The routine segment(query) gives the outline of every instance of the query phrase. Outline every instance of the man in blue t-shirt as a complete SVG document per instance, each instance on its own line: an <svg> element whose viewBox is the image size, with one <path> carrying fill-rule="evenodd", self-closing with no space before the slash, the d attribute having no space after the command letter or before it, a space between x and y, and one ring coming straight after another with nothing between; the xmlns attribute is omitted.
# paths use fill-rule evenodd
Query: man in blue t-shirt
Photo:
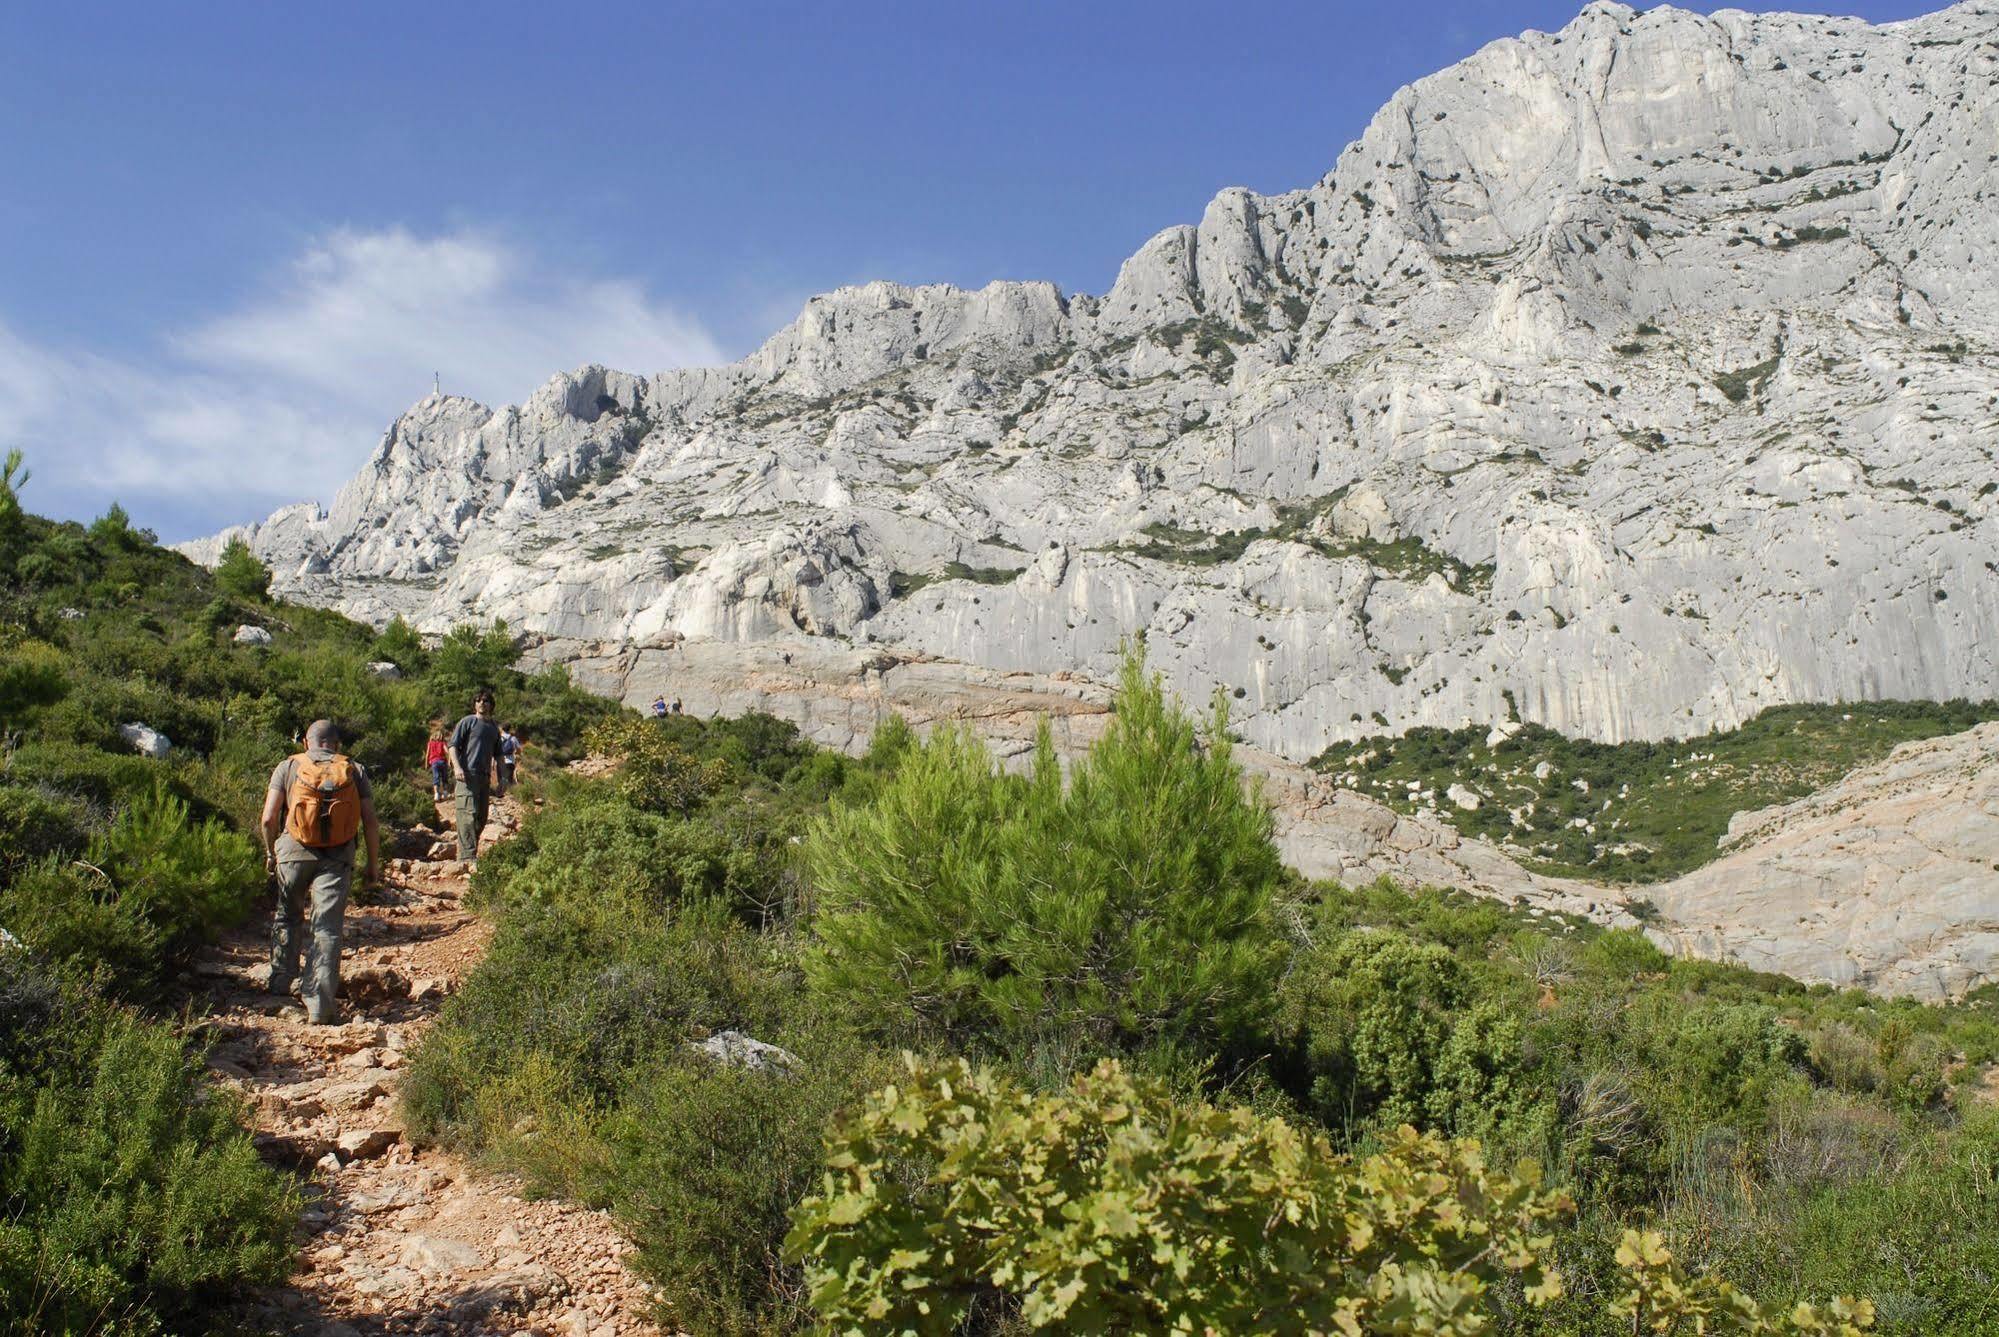
<svg viewBox="0 0 1999 1337"><path fill-rule="evenodd" d="M476 860L480 835L486 826L491 798L505 797L506 779L501 767L501 740L499 728L493 723L494 697L490 688L481 688L474 694L473 713L459 720L448 742L448 755L456 781L456 822L459 859Z"/></svg>

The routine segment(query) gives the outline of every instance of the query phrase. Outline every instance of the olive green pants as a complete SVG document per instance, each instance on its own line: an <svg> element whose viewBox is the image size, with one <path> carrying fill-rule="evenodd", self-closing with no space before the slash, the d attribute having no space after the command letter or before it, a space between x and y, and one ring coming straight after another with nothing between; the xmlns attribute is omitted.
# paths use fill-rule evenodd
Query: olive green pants
<svg viewBox="0 0 1999 1337"><path fill-rule="evenodd" d="M274 911L269 989L274 994L288 993L293 980L300 980L300 997L309 1022L319 1024L336 1019L344 917L354 869L351 844L344 858L293 857L278 863L278 900ZM302 957L305 975L299 976Z"/></svg>
<svg viewBox="0 0 1999 1337"><path fill-rule="evenodd" d="M455 815L458 850L460 860L473 860L477 858L480 836L488 821L490 784L484 781L476 783L467 778L459 778L455 793Z"/></svg>

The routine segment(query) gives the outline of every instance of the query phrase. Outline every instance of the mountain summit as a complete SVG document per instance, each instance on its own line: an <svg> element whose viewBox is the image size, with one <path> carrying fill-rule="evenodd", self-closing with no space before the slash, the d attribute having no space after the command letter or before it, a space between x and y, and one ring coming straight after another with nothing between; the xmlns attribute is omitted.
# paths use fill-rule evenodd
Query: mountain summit
<svg viewBox="0 0 1999 1337"><path fill-rule="evenodd" d="M500 616L611 691L718 705L765 673L764 694L829 742L863 733L898 673L948 708L973 709L1010 674L1108 676L1121 638L1143 633L1151 659L1189 700L1223 690L1246 741L1295 760L1366 733L1522 719L1605 740L1697 735L1783 702L1999 696L1999 197L1999 7L1981 1L1904 23L1591 5L1562 31L1503 40L1395 94L1316 186L1270 197L1235 188L1142 246L1104 296L1067 295L1045 283L838 289L737 365L639 376L593 366L556 377L518 408L430 396L401 417L327 512L305 505L185 549L208 560L234 534L275 565L278 589L378 620L400 613L425 628Z"/></svg>

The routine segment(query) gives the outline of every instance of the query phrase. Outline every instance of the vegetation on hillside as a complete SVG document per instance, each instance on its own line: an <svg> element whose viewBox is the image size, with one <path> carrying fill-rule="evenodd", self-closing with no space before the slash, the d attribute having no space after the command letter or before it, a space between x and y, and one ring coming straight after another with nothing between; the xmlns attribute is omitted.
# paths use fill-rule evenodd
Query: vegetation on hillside
<svg viewBox="0 0 1999 1337"><path fill-rule="evenodd" d="M1647 882L1675 876L1714 859L1733 815L1802 797L1883 756L1899 743L1954 733L1999 717L1999 703L1889 701L1832 705L1789 705L1769 708L1738 728L1691 739L1610 744L1569 738L1539 725L1524 725L1510 737L1489 743L1487 727L1425 728L1334 745L1312 763L1350 787L1403 810L1434 812L1465 834L1497 842L1539 871L1616 882ZM1478 800L1476 808L1461 807L1446 791L1460 784Z"/></svg>
<svg viewBox="0 0 1999 1337"><path fill-rule="evenodd" d="M474 901L496 923L491 949L411 1059L403 1094L412 1129L618 1213L679 1326L699 1334L881 1325L893 1314L917 1331L1150 1330L1182 1320L1240 1330L1559 1334L1710 1332L1983 1332L1999 1267L1999 1121L1988 1086L1999 1052L1999 998L1929 1008L1661 956L1644 938L1450 895L1301 884L1278 865L1262 804L1241 786L1221 713L1191 720L1135 661L1127 665L1112 730L1065 771L1044 741L1022 773L1002 768L973 735L944 728L925 741L891 718L859 759L823 751L771 718L641 720L572 691L559 675L518 676L504 632L461 631L438 644L269 600L265 573L238 551L211 577L111 516L86 529L22 515L8 483L0 506L0 922L23 941L0 957L0 1331L188 1329L229 1290L287 1269L294 1189L255 1158L235 1108L201 1077L174 1016L176 970L191 948L250 910L260 879L247 830L265 774L306 719L334 716L377 770L385 807L427 811L414 773L424 722L490 679L548 758L589 748L614 764L592 779L543 768L535 816L480 862ZM166 759L136 756L116 728L148 723L175 740ZM787 1051L757 1066L716 1057L743 1047L734 1031ZM235 642L242 623L271 631L269 647Z"/></svg>
<svg viewBox="0 0 1999 1337"><path fill-rule="evenodd" d="M1998 1120L1982 1085L1999 1055L1999 999L1939 1008L1815 988L1712 963L1668 960L1642 938L1452 895L1300 884L1277 869L1262 809L1237 783L1220 720L1190 721L1135 662L1127 667L1116 728L1064 774L1044 748L1018 773L999 768L975 737L946 727L921 743L893 720L858 760L818 751L774 719L626 721L598 737L620 765L599 778L550 777L539 815L481 867L476 889L498 926L492 953L415 1057L407 1097L418 1128L620 1215L678 1325L701 1334L807 1328L1158 1330L1181 1316L1236 1330L1291 1330L1296 1314L1363 1313L1362 1330L1602 1334L1696 1331L1855 1331L1871 1310L1836 1297L1872 1296L1884 1332L1977 1333L1978 1276L1999 1275ZM1410 1158L1445 1175L1435 1206L1463 1229L1497 1227L1493 1204L1537 1202L1532 1244L1431 1286L1449 1248L1393 1197L1417 1177ZM701 1048L731 1030L785 1047L797 1064L734 1067ZM1423 1298L1395 1311L1359 1279L1392 1258ZM1311 1235L1341 1223L1373 1232L1349 1271ZM1296 1234L1268 1209L1282 1185L1301 1196ZM1186 1255L1150 1249L1166 1237L1209 1241ZM1060 1184L1073 1210L1032 1205Z"/></svg>
<svg viewBox="0 0 1999 1337"><path fill-rule="evenodd" d="M185 1015L180 973L194 949L263 904L264 871L253 829L269 772L309 720L333 717L375 774L378 805L392 818L430 817L427 786L416 778L429 717L463 712L473 685L489 681L547 755L576 749L583 725L615 711L550 674L528 678L511 671L516 647L503 629L458 631L431 648L403 626L382 635L334 614L270 600L268 571L238 544L212 575L159 546L116 507L89 526L51 522L24 512L17 491L28 479L16 455L0 469L0 930L0 1206L0 1333L185 1331L202 1327L233 1287L281 1280L291 1269L298 1196L292 1181L260 1162L234 1104L204 1078ZM142 724L171 740L164 758L140 754L120 730ZM237 627L267 630L269 645L237 644ZM371 661L395 662L403 676L390 682L368 670Z"/></svg>

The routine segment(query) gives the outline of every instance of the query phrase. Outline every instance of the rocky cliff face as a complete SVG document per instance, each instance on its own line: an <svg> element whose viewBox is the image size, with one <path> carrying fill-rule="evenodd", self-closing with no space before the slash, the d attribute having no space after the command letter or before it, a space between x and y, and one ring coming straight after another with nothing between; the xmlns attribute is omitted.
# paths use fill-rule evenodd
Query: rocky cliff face
<svg viewBox="0 0 1999 1337"><path fill-rule="evenodd" d="M645 377L594 367L558 376L519 408L429 397L400 418L329 510L296 506L240 531L288 592L379 621L400 613L424 629L501 616L599 689L642 703L661 690L697 710L772 709L827 744L854 745L886 712L976 718L1004 744L1049 710L1072 746L1093 735L1120 640L1137 634L1186 699L1221 691L1280 804L1287 855L1308 873L1436 880L1629 923L1603 890L1536 877L1436 822L1398 816L1296 767L1335 740L1409 727L1523 719L1606 740L1699 734L1783 702L1999 695L1999 80L1999 6L1980 0L1904 24L1592 5L1562 32L1502 41L1396 94L1316 186L1270 198L1235 189L1141 247L1102 297L1013 282L973 291L876 283L829 293L742 363ZM1992 934L1959 939L1909 917L1930 865L1836 924L1802 909L1778 928L1749 888L1777 865L1740 856L1657 893L1662 938L1820 978L1954 990L1994 973ZM1951 885L1989 909L1999 881L1972 858ZM1793 888L1813 904L1841 901L1823 862ZM211 561L228 534L186 548Z"/></svg>
<svg viewBox="0 0 1999 1337"><path fill-rule="evenodd" d="M1290 759L1380 729L1521 717L1603 739L1681 735L1732 724L1780 701L1999 694L1999 358L1999 7L1973 2L1907 24L1592 5L1562 32L1505 40L1396 94L1316 186L1270 198L1235 189L1144 245L1101 298L1014 282L974 291L877 283L828 294L741 364L643 377L593 367L557 377L519 408L433 396L404 414L328 511L296 506L239 532L277 568L280 589L380 620L399 612L426 628L493 616L554 643L736 647L805 639L942 666L1100 675L1133 632L1190 699L1227 691L1247 741Z"/></svg>

